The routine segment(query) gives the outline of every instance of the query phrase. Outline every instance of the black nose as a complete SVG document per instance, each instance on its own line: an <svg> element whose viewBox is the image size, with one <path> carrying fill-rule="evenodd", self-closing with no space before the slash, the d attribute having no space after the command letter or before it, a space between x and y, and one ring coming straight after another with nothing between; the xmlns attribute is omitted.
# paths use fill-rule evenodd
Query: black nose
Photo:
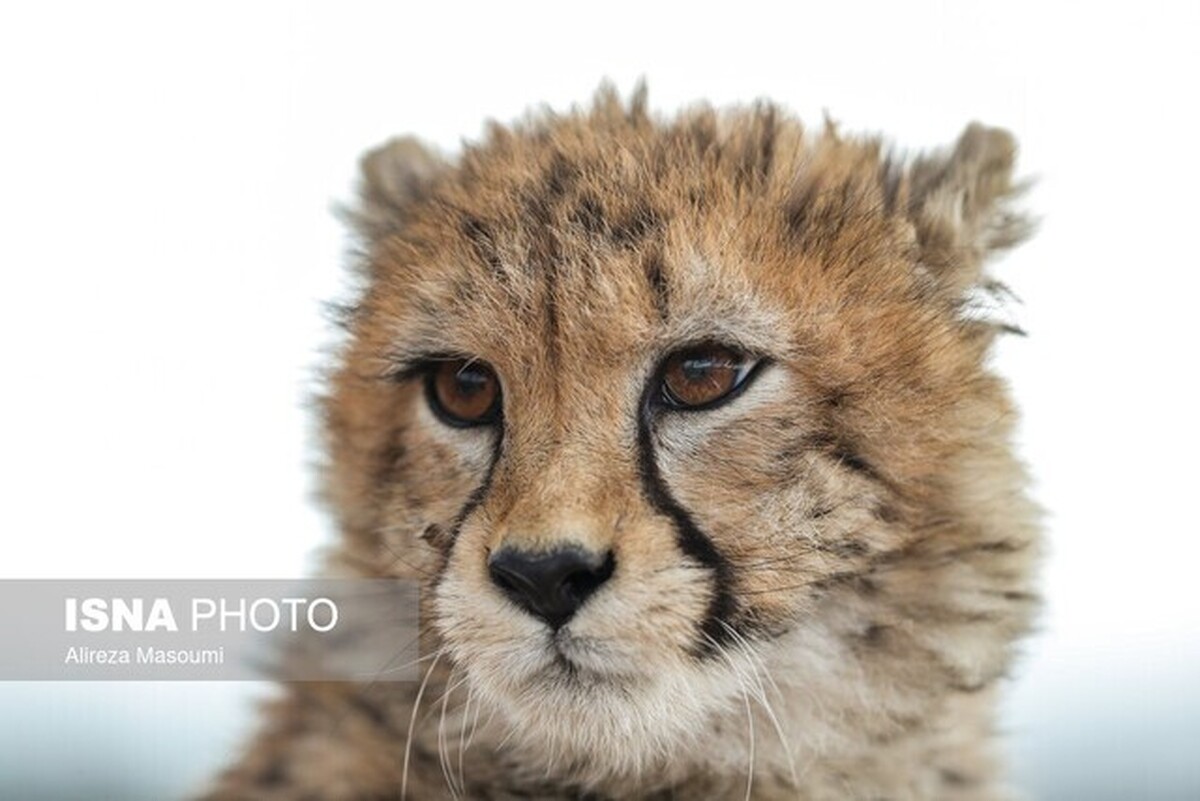
<svg viewBox="0 0 1200 801"><path fill-rule="evenodd" d="M491 579L514 602L554 628L562 626L613 573L615 561L611 551L601 554L575 546L570 546L547 552L528 552L505 547L492 554L487 563Z"/></svg>

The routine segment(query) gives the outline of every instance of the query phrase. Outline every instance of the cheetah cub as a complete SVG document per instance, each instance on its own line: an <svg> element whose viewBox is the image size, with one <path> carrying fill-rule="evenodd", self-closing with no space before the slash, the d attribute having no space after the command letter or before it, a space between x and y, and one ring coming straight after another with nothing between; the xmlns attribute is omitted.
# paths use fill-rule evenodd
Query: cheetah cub
<svg viewBox="0 0 1200 801"><path fill-rule="evenodd" d="M379 801L386 799L992 799L1008 797L994 743L996 692L1036 608L1032 582L1039 526L1011 441L1015 414L1003 381L987 369L991 344L1007 327L980 311L1003 292L983 265L1027 235L1029 222L1013 209L1015 141L1004 131L972 124L948 150L896 159L883 141L808 128L768 102L725 111L698 106L669 119L648 112L643 90L627 101L604 89L586 110L536 113L447 159L409 138L396 139L363 158L360 203L349 215L361 245L356 274L362 284L322 406L327 457L324 492L344 534L334 559L340 571L421 583L422 683L307 683L286 687L250 748L211 788L208 800Z"/></svg>

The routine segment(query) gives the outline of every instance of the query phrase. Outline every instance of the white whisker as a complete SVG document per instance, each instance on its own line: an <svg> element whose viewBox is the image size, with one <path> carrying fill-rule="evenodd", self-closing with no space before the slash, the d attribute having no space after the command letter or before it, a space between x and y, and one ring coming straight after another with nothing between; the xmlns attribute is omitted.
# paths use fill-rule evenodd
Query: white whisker
<svg viewBox="0 0 1200 801"><path fill-rule="evenodd" d="M458 779L459 786L465 796L465 775L464 762L467 743L467 735L468 727L467 722L470 718L472 703L474 699L474 686L465 678L463 679L467 684L467 697L462 712L462 717L459 728L459 738L457 759Z"/></svg>
<svg viewBox="0 0 1200 801"><path fill-rule="evenodd" d="M783 695L771 673L759 654L755 653L750 645L741 634L727 624L721 623L739 644L741 651L746 655L754 672L754 678L758 688L756 699L763 708L784 750L788 763L793 785L798 788L800 783L793 750L770 700L762 678L764 673L779 699L783 699Z"/></svg>
<svg viewBox="0 0 1200 801"><path fill-rule="evenodd" d="M443 649L438 649L419 687L413 706L406 738L403 761L401 788L400 797L402 801L406 798L412 743L417 720L418 711L429 679L443 654Z"/></svg>

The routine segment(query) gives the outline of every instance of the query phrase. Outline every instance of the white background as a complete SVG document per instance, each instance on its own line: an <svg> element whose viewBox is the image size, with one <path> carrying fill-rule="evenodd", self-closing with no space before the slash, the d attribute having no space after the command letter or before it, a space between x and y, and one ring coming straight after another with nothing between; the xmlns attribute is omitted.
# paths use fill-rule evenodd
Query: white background
<svg viewBox="0 0 1200 801"><path fill-rule="evenodd" d="M540 101L558 108L586 100L605 75L625 91L645 75L654 107L668 111L700 98L723 104L768 96L817 122L825 109L849 131L883 131L911 149L949 143L972 118L1010 128L1022 142L1022 171L1040 179L1027 204L1044 219L1039 235L998 267L1024 302L1015 315L1031 336L1004 342L998 360L1025 412L1020 445L1049 514L1043 626L1017 669L1004 721L1016 775L1035 797L1058 799L1200 799L1200 616L1195 363L1197 264L1196 4L998 2L669 4L644 2L587 4L192 4L33 4L0 12L0 521L3 577L290 577L303 573L331 531L310 495L311 421L306 405L328 334L318 304L339 294L345 242L329 206L348 199L357 154L393 134L414 131L451 152L489 117L508 120ZM165 799L197 785L245 729L253 685L0 685L0 798Z"/></svg>

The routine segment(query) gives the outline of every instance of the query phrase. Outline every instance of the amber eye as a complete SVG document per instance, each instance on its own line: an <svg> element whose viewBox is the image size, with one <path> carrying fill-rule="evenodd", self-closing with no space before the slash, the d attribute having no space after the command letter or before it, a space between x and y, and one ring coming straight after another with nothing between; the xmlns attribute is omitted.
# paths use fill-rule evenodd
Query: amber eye
<svg viewBox="0 0 1200 801"><path fill-rule="evenodd" d="M462 359L437 362L430 371L428 381L428 392L432 408L443 420L451 425L462 427L490 424L497 419L500 409L500 383L494 372L486 365L480 362Z"/></svg>
<svg viewBox="0 0 1200 801"><path fill-rule="evenodd" d="M726 398L739 389L755 365L756 361L729 347L718 345L700 345L680 351L670 356L664 364L662 375L662 399L669 406L682 409L708 408Z"/></svg>

